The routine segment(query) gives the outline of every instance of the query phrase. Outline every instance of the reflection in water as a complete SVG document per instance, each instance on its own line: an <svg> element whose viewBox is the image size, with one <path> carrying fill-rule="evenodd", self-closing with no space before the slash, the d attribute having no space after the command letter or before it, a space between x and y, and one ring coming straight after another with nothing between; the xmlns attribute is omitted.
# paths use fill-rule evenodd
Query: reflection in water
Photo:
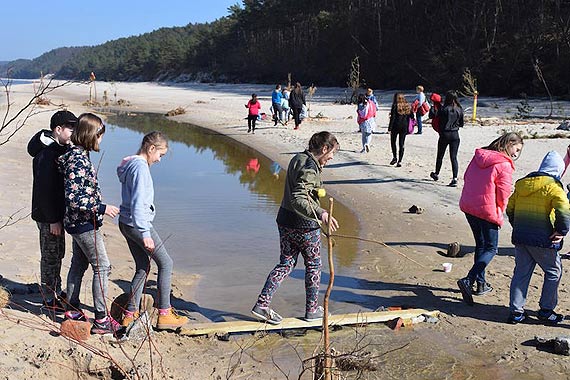
<svg viewBox="0 0 570 380"><path fill-rule="evenodd" d="M280 175L281 167L252 149L225 136L195 126L171 121L159 115L144 114L135 117L124 115L108 118L109 129L101 145L105 153L99 174L102 190L107 202L118 203L121 191L114 171L122 157L136 152L142 135L153 130L164 131L170 141L170 150L160 164L152 167L156 193L157 216L154 227L167 239L166 245L175 262L177 272L196 273L201 277L194 302L200 305L202 313L215 320L228 315L229 311L248 315L269 270L273 267L279 256L279 242L275 218L282 198L285 175ZM335 260L338 274L357 276L357 264L358 242L337 238L335 249ZM303 280L283 285L274 303L284 309L304 311ZM335 216L342 224L342 234L358 235L356 216L338 202L335 206ZM328 207L326 200L322 206ZM326 256L326 247L322 252Z"/></svg>

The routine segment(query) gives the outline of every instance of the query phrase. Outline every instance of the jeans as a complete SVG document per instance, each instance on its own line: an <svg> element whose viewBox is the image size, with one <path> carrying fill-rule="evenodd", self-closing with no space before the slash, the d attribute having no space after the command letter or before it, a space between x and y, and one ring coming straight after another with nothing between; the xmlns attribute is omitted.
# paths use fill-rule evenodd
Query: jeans
<svg viewBox="0 0 570 380"><path fill-rule="evenodd" d="M79 298L82 280L85 272L90 264L93 270L92 290L95 313L95 319L103 319L107 314L106 302L108 285L108 277L110 273L111 266L108 258L103 240L103 233L94 229L80 234L72 234L73 239L71 264L67 278L67 294L70 306L75 308L79 308L80 304Z"/></svg>
<svg viewBox="0 0 570 380"><path fill-rule="evenodd" d="M496 254L498 250L498 244L499 226L495 224L466 213L465 215L473 233L475 241L475 249L474 264L467 276L472 283L477 282L485 282L485 270L488 265Z"/></svg>
<svg viewBox="0 0 570 380"><path fill-rule="evenodd" d="M278 225L281 250L280 261L270 273L258 298L257 305L261 307L269 307L273 296L275 292L283 280L288 277L291 272L297 264L299 253L304 258L305 270L306 312L315 312L318 305L318 292L320 283L321 271L322 266L320 252L320 229L312 230L290 228Z"/></svg>
<svg viewBox="0 0 570 380"><path fill-rule="evenodd" d="M544 272L544 277L541 295L539 305L541 309L554 310L557 305L558 299L558 288L562 274L562 265L560 256L555 249L528 246L524 245L515 245L515 267L510 289L510 303L509 307L511 312L524 312L524 308L526 301L529 284L536 265L537 263Z"/></svg>
<svg viewBox="0 0 570 380"><path fill-rule="evenodd" d="M370 146L372 135L372 133L371 132L367 132L361 131L362 146L364 151L366 145Z"/></svg>
<svg viewBox="0 0 570 380"><path fill-rule="evenodd" d="M142 234L135 228L127 225L123 223L119 223L119 228L126 240L135 263L135 274L132 280L130 290L131 296L126 310L135 311L139 310L141 300L144 288L151 266L151 259L155 261L158 267L157 285L158 291L158 299L157 303L159 309L166 309L170 308L171 279L173 266L173 262L166 250L163 243L155 229L151 227L151 236L156 247L152 253L145 249Z"/></svg>
<svg viewBox="0 0 570 380"><path fill-rule="evenodd" d="M273 111L274 112L273 117L275 123L276 125L278 121L282 121L282 107L280 103L272 103Z"/></svg>
<svg viewBox="0 0 570 380"><path fill-rule="evenodd" d="M417 133L420 134L422 133L422 115L420 110L419 109L416 113L417 127Z"/></svg>
<svg viewBox="0 0 570 380"><path fill-rule="evenodd" d="M451 161L453 178L457 180L458 174L458 163L457 156L460 143L460 140L458 131L452 131L450 132L441 132L438 141L436 163L436 168L435 173L439 175L443 160L444 155L448 145L450 150L450 159Z"/></svg>

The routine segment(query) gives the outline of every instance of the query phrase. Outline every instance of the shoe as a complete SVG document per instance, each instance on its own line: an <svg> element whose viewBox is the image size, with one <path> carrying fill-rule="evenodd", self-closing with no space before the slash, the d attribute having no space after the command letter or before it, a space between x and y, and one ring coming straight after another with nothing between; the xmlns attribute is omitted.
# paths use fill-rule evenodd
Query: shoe
<svg viewBox="0 0 570 380"><path fill-rule="evenodd" d="M281 324L283 318L277 313L273 310L268 307L261 307L256 304L251 311L252 314L260 320L275 325Z"/></svg>
<svg viewBox="0 0 570 380"><path fill-rule="evenodd" d="M419 135L423 134L421 133L423 132L417 132L414 134Z"/></svg>
<svg viewBox="0 0 570 380"><path fill-rule="evenodd" d="M436 172L432 172L431 171L430 176L434 181L438 181L439 177L438 174L434 173Z"/></svg>
<svg viewBox="0 0 570 380"><path fill-rule="evenodd" d="M70 320L79 321L88 321L88 320L84 313L80 310L69 310L64 313L65 318Z"/></svg>
<svg viewBox="0 0 570 380"><path fill-rule="evenodd" d="M102 320L94 320L91 330L91 334L100 334L98 335L112 334L117 337L124 336L125 328L109 315Z"/></svg>
<svg viewBox="0 0 570 380"><path fill-rule="evenodd" d="M255 134L255 130L254 131L253 129L252 134Z"/></svg>
<svg viewBox="0 0 570 380"><path fill-rule="evenodd" d="M366 152L364 148L359 152L361 153L365 153Z"/></svg>
<svg viewBox="0 0 570 380"><path fill-rule="evenodd" d="M516 324L521 323L526 321L528 317L528 314L525 312L522 313L518 312L511 312L508 318L507 323L512 324Z"/></svg>
<svg viewBox="0 0 570 380"><path fill-rule="evenodd" d="M558 314L552 310L544 309L540 309L537 315L539 320L543 322L546 325L555 325L563 321L565 317L561 314Z"/></svg>
<svg viewBox="0 0 570 380"><path fill-rule="evenodd" d="M401 162L397 162L396 167L401 167L402 166Z"/></svg>
<svg viewBox="0 0 570 380"><path fill-rule="evenodd" d="M471 281L467 278L462 278L457 281L457 284L461 292L462 296L464 302L471 306L475 303L474 302L472 296L472 286Z"/></svg>
<svg viewBox="0 0 570 380"><path fill-rule="evenodd" d="M251 129L248 129L247 133L250 133L251 131Z"/></svg>
<svg viewBox="0 0 570 380"><path fill-rule="evenodd" d="M131 324L137 319L139 318L139 312L135 312L132 314L128 313L130 314L125 313L123 314L123 318L121 324L123 327L127 327Z"/></svg>
<svg viewBox="0 0 570 380"><path fill-rule="evenodd" d="M365 147L366 153L369 153L370 149L368 145L366 143Z"/></svg>
<svg viewBox="0 0 570 380"><path fill-rule="evenodd" d="M397 163L397 159L395 158L394 158L390 161L390 165L393 165Z"/></svg>
<svg viewBox="0 0 570 380"><path fill-rule="evenodd" d="M186 324L188 322L188 318L177 314L172 307L171 307L166 315L159 315L156 328L159 330L175 330Z"/></svg>
<svg viewBox="0 0 570 380"><path fill-rule="evenodd" d="M493 288L489 283L485 282L477 282L477 288L475 292L473 292L473 295L481 296L490 292L494 289Z"/></svg>
<svg viewBox="0 0 570 380"><path fill-rule="evenodd" d="M324 309L322 306L318 306L316 310L313 312L306 312L304 319L305 321L310 322L317 321L322 319L324 315ZM330 312L329 315L330 317Z"/></svg>
<svg viewBox="0 0 570 380"><path fill-rule="evenodd" d="M452 179L450 183L449 182L448 187L457 187L457 181L456 179Z"/></svg>
<svg viewBox="0 0 570 380"><path fill-rule="evenodd" d="M297 130L299 129L299 126L296 126L292 129Z"/></svg>

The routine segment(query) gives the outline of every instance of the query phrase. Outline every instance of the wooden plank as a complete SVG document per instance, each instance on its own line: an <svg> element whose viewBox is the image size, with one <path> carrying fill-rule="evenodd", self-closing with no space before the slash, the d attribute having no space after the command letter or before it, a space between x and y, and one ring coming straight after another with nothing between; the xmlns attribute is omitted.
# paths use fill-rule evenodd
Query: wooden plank
<svg viewBox="0 0 570 380"><path fill-rule="evenodd" d="M178 334L188 336L193 336L215 334L236 333L266 331L274 331L292 329L296 329L313 328L322 326L322 321L307 322L299 318L284 318L280 325L272 325L264 322L252 321L240 321L218 322L186 324ZM439 316L439 311L430 311L422 309L407 309L401 310L370 312L333 315L329 316L329 326L340 325L352 325L384 322L399 318L406 320L425 314L431 316Z"/></svg>

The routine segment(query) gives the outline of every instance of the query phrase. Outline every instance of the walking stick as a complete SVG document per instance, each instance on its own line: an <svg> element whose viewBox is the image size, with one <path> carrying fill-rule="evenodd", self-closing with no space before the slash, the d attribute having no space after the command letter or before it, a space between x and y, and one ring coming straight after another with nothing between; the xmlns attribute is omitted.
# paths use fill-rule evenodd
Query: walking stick
<svg viewBox="0 0 570 380"><path fill-rule="evenodd" d="M333 214L334 201L332 197L329 197L329 207L328 238L328 260L330 273L328 285L325 293L323 305L324 310L323 321L324 342L325 362L324 368L325 370L325 380L332 380L331 368L332 366L331 351L329 333L328 318L329 300L334 281L333 243L330 237L332 234L332 229L330 221Z"/></svg>

